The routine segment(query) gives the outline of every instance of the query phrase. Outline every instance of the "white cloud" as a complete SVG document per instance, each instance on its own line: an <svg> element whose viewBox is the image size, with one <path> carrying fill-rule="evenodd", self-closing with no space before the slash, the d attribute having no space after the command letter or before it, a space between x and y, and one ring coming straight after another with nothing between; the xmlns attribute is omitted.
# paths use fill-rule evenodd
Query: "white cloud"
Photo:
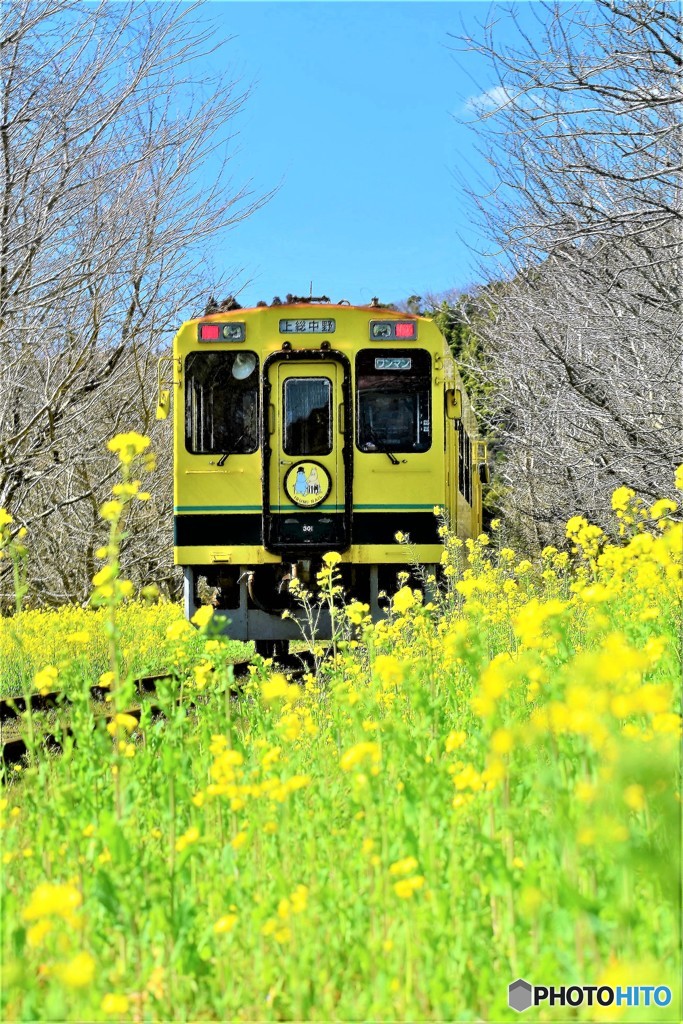
<svg viewBox="0 0 683 1024"><path fill-rule="evenodd" d="M466 102L466 107L471 110L480 113L501 108L514 99L504 86L498 85L492 87L483 93L469 98Z"/></svg>

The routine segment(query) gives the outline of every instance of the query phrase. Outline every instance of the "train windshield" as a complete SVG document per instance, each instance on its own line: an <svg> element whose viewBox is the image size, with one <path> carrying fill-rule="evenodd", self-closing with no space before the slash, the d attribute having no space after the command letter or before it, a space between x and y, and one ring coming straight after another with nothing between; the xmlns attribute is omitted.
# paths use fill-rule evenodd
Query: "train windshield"
<svg viewBox="0 0 683 1024"><path fill-rule="evenodd" d="M243 351L215 352L195 352L188 355L185 362L186 382L186 447L189 452L197 454L247 454L257 450L258 441L259 379L256 353Z"/></svg>
<svg viewBox="0 0 683 1024"><path fill-rule="evenodd" d="M284 383L284 450L286 454L298 456L305 455L324 455L332 452L332 382L326 377L310 378L288 378Z"/></svg>
<svg viewBox="0 0 683 1024"><path fill-rule="evenodd" d="M421 350L386 350L368 349L358 353L356 360L357 444L360 451L424 452L431 446L431 358L428 352Z"/></svg>

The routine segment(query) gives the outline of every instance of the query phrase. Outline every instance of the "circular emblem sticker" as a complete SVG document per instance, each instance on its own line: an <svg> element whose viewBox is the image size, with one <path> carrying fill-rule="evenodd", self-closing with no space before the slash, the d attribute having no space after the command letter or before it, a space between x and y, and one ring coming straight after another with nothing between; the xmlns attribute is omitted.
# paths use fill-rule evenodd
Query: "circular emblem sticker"
<svg viewBox="0 0 683 1024"><path fill-rule="evenodd" d="M331 487L331 479L329 473L321 464L311 461L302 461L293 465L288 471L284 479L284 489L287 496L294 504L306 508L311 508L320 504L328 497Z"/></svg>

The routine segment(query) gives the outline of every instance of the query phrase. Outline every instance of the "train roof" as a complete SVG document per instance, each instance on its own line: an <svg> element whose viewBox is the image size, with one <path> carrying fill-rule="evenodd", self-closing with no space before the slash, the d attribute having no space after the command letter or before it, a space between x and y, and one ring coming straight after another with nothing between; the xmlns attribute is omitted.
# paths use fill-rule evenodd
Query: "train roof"
<svg viewBox="0 0 683 1024"><path fill-rule="evenodd" d="M218 309L210 313L198 315L185 322L191 323L217 317L233 317L238 319L246 314L270 312L274 309L310 311L314 309L326 311L347 311L351 310L373 314L384 319L389 318L420 320L430 320L431 318L412 313L377 305L356 305L344 302L335 303L307 301L293 303L282 303L258 305L253 307L242 307L225 310Z"/></svg>

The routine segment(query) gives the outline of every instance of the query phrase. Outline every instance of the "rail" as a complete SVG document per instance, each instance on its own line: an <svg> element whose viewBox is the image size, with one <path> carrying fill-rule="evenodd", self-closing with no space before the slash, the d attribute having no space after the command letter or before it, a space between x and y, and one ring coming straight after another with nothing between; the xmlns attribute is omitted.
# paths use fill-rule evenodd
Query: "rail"
<svg viewBox="0 0 683 1024"><path fill-rule="evenodd" d="M30 704L31 714L44 715L50 711L67 708L74 702L61 691L53 691L45 694L36 693L31 695L28 702L24 696L7 697L0 700L0 736L9 724L15 722L26 714ZM23 736L15 735L11 738L2 740L2 759L0 763L0 775L4 783L7 779L7 770L20 763L29 751ZM289 654L278 659L276 668L286 672L294 680L312 669L315 661L308 651L295 654ZM136 693L141 697L155 694L158 683L175 678L170 672L142 676L134 680ZM41 739L41 745L49 754L58 754L62 750L60 739L53 733L44 733ZM89 689L90 700L105 706L110 689L93 684ZM252 660L232 664L233 678L237 681L247 676ZM140 720L144 707L137 705L125 710L126 714ZM164 715L163 709L156 704L145 705L156 718ZM99 721L111 722L116 712L97 715ZM68 727L60 729L60 736L74 736ZM185 705L190 708L195 704L189 699Z"/></svg>

